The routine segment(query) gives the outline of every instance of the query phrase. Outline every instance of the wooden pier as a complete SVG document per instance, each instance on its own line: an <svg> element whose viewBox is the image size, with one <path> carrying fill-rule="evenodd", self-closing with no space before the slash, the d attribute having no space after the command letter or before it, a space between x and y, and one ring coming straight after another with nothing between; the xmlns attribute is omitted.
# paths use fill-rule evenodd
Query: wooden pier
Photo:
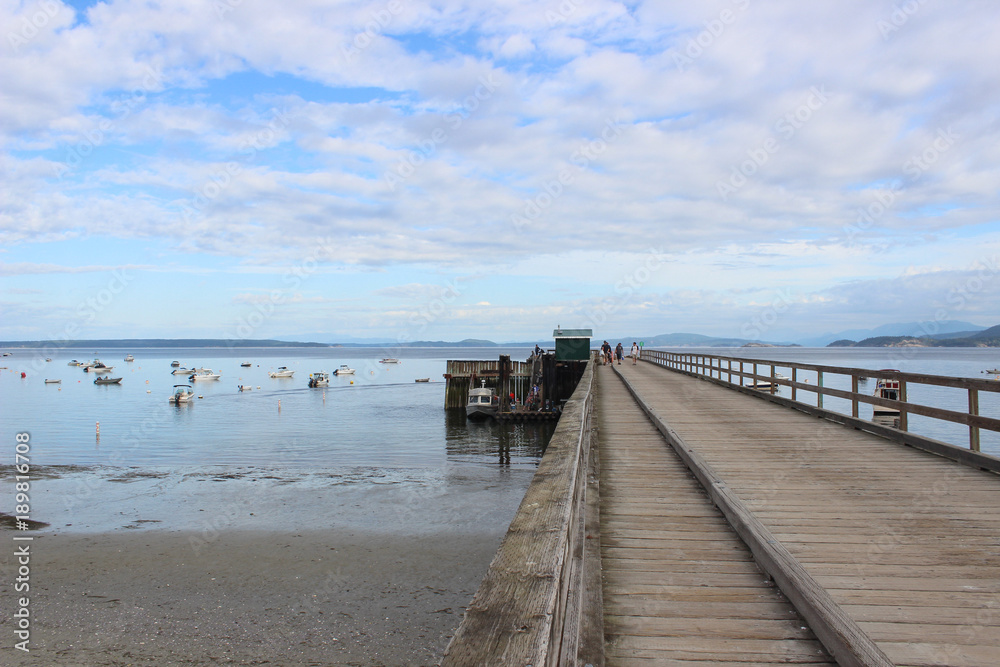
<svg viewBox="0 0 1000 667"><path fill-rule="evenodd" d="M994 418L980 415L976 399L967 414L942 415L975 429L967 447L946 444L811 405L799 405L724 377L728 372L759 375L701 360L660 361L611 367L590 364L567 408L507 535L444 657L442 665L743 665L785 663L816 665L941 665L993 667L1000 662L1000 459L975 451L980 429L996 430ZM971 393L1000 390L990 383L923 376L900 378L902 382L960 383ZM936 409L893 401L905 414Z"/></svg>

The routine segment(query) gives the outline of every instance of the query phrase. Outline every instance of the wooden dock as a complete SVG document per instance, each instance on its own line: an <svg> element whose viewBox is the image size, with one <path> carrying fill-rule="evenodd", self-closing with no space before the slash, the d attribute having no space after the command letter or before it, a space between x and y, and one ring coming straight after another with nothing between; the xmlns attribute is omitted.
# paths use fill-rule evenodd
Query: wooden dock
<svg viewBox="0 0 1000 667"><path fill-rule="evenodd" d="M635 365L588 367L506 538L441 664L581 665L751 665L768 663L995 667L1000 654L1000 459L931 441L923 452L920 437L826 414L819 409L792 409L766 392L722 387L723 368L710 379L642 363ZM991 428L995 419L978 416L978 402L970 400L969 429ZM972 383L969 392L993 389Z"/></svg>

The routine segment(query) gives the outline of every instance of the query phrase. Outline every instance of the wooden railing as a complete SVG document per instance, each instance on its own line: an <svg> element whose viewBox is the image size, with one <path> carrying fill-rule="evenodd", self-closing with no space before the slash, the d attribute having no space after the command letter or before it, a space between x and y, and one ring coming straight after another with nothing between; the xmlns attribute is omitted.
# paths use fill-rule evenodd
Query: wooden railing
<svg viewBox="0 0 1000 667"><path fill-rule="evenodd" d="M671 369L760 394L760 387L789 387L792 406L816 406L808 412L823 412L825 416L836 413L824 409L824 397L836 397L850 402L852 422L873 424L869 429L910 445L917 441L906 435L894 436L892 432L908 434L908 415L917 415L968 426L968 451L979 453L981 429L1000 432L1000 420L979 414L980 392L1000 393L1000 381L910 373L893 370L876 370L781 361L742 358L700 353L681 353L646 349L640 354L643 360ZM908 400L909 390L914 384L966 390L968 397L968 410L963 412L915 403ZM899 411L898 425L891 430L859 418L861 403ZM891 400L858 391L863 378L885 379L899 382L899 400ZM847 390L824 386L831 375L849 378L851 390ZM803 381L803 374L815 374L814 383ZM778 374L779 369L788 369L789 377ZM808 394L812 401L803 400L802 393ZM788 401L777 397L771 397L777 402Z"/></svg>
<svg viewBox="0 0 1000 667"><path fill-rule="evenodd" d="M443 657L442 667L477 665L603 665L603 611L601 596L598 501L596 455L591 450L594 365L589 363L572 397L567 402L546 451L492 563Z"/></svg>

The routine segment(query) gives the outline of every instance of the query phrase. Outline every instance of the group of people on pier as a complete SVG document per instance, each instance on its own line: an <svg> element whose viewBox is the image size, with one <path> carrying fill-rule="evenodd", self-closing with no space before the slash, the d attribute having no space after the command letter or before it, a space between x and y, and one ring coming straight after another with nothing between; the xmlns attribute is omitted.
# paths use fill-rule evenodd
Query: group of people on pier
<svg viewBox="0 0 1000 667"><path fill-rule="evenodd" d="M613 349L609 342L605 340L601 347L601 351L602 365L613 364L616 360L619 366L625 357L623 345L619 342ZM637 343L633 342L629 355L634 366L637 362L640 350Z"/></svg>

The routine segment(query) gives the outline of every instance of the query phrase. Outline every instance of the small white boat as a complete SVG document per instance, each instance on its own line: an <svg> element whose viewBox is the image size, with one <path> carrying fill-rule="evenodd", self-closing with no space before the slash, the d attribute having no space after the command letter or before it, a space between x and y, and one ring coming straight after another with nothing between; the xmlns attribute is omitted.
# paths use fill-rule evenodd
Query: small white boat
<svg viewBox="0 0 1000 667"><path fill-rule="evenodd" d="M382 358L379 363L388 364L397 364L401 363L398 359L392 358Z"/></svg>
<svg viewBox="0 0 1000 667"><path fill-rule="evenodd" d="M188 375L196 371L198 369L180 367L171 371L172 374L177 375Z"/></svg>
<svg viewBox="0 0 1000 667"><path fill-rule="evenodd" d="M201 368L193 371L189 378L190 381L198 381L219 380L222 374L213 372L211 369Z"/></svg>
<svg viewBox="0 0 1000 667"><path fill-rule="evenodd" d="M180 367L180 362L175 360L176 361L172 361L170 365L175 368Z"/></svg>
<svg viewBox="0 0 1000 667"><path fill-rule="evenodd" d="M47 362L51 362L52 360L52 358L46 358L45 361Z"/></svg>
<svg viewBox="0 0 1000 667"><path fill-rule="evenodd" d="M290 370L286 367L282 366L276 371L269 372L268 374L270 378L291 378L294 374L295 371Z"/></svg>
<svg viewBox="0 0 1000 667"><path fill-rule="evenodd" d="M481 380L481 387L470 389L466 410L467 418L475 420L482 420L495 418L499 405L499 399L493 391L485 386L485 380Z"/></svg>
<svg viewBox="0 0 1000 667"><path fill-rule="evenodd" d="M356 370L351 368L347 364L343 364L333 373L338 376L343 375L352 375L356 373Z"/></svg>
<svg viewBox="0 0 1000 667"><path fill-rule="evenodd" d="M133 362L135 357L131 354L127 354L124 359L125 362Z"/></svg>
<svg viewBox="0 0 1000 667"><path fill-rule="evenodd" d="M308 385L310 388L323 387L329 386L330 373L319 372L310 374Z"/></svg>
<svg viewBox="0 0 1000 667"><path fill-rule="evenodd" d="M61 383L61 379L45 379L45 384L59 384Z"/></svg>
<svg viewBox="0 0 1000 667"><path fill-rule="evenodd" d="M116 378L106 377L98 377L94 379L94 384L99 385L103 385L120 384L123 378L121 377Z"/></svg>
<svg viewBox="0 0 1000 667"><path fill-rule="evenodd" d="M114 366L108 366L99 361L95 359L94 364L88 364L84 369L85 372L92 372L98 374L106 374L113 370Z"/></svg>
<svg viewBox="0 0 1000 667"><path fill-rule="evenodd" d="M179 405L190 401L194 396L190 385L174 385L175 391L173 395L169 397L168 402Z"/></svg>
<svg viewBox="0 0 1000 667"><path fill-rule="evenodd" d="M419 378L414 380L417 383L428 383L430 380L430 378Z"/></svg>
<svg viewBox="0 0 1000 667"><path fill-rule="evenodd" d="M1000 374L1000 369L991 369L987 370L982 371L987 374Z"/></svg>
<svg viewBox="0 0 1000 667"><path fill-rule="evenodd" d="M79 360L72 360L66 365L76 367L83 366L83 363L78 361Z"/></svg>

